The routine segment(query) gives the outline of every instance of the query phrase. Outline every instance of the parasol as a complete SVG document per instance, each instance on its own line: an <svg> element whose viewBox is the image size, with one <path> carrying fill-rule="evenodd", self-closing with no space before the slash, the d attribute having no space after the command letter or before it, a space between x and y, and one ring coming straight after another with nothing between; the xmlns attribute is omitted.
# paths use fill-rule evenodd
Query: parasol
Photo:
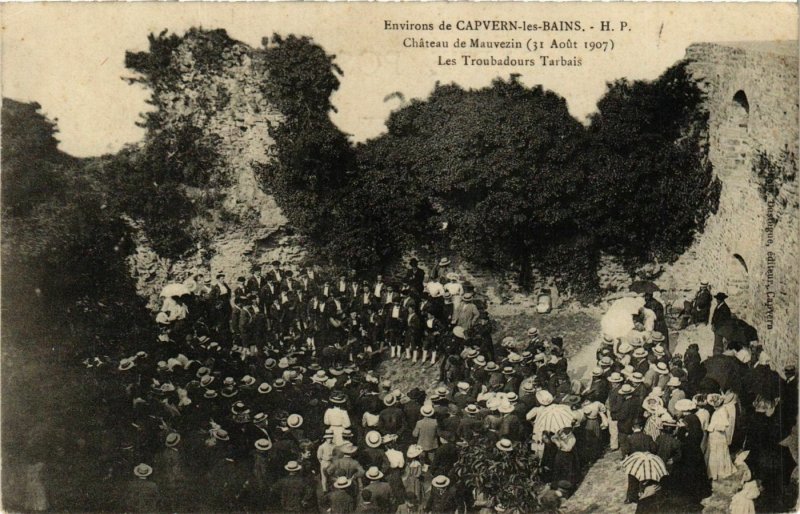
<svg viewBox="0 0 800 514"><path fill-rule="evenodd" d="M731 319L716 329L715 333L730 342L740 343L746 345L751 341L758 341L758 334L755 328L743 320L739 319Z"/></svg>
<svg viewBox="0 0 800 514"><path fill-rule="evenodd" d="M633 315L637 314L644 305L644 299L641 297L625 297L617 299L611 306L601 320L601 327L603 334L611 338L618 338L625 337L630 331L634 329Z"/></svg>
<svg viewBox="0 0 800 514"><path fill-rule="evenodd" d="M668 474L665 464L661 458L654 454L647 452L634 452L623 460L622 465L627 473L640 481L650 480L651 481L659 481Z"/></svg>
<svg viewBox="0 0 800 514"><path fill-rule="evenodd" d="M655 284L654 282L645 280L639 280L633 282L628 289L632 292L643 294L646 293L652 293L660 291L660 287Z"/></svg>
<svg viewBox="0 0 800 514"><path fill-rule="evenodd" d="M166 297L181 296L190 294L189 290L184 284L176 283L172 283L165 286L162 290L160 294L161 297Z"/></svg>
<svg viewBox="0 0 800 514"><path fill-rule="evenodd" d="M533 428L534 432L540 434L544 432L549 432L556 433L560 430L572 426L574 419L571 408L569 406L561 404L551 404L543 409L536 417Z"/></svg>

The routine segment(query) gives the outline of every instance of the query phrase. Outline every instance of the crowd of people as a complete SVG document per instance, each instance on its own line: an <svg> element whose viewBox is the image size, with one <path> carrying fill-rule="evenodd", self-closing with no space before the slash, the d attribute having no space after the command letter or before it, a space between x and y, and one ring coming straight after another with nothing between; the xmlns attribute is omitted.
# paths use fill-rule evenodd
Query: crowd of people
<svg viewBox="0 0 800 514"><path fill-rule="evenodd" d="M774 512L796 493L789 475L794 467L781 443L795 427L797 388L794 369L786 368L786 380L771 369L768 356L756 342L743 348L733 344L703 362L695 345L681 355L670 351L663 308L643 308L629 337L604 337L589 381L569 376L562 337L545 337L535 328L497 341L494 324L471 284L452 272L445 257L426 275L414 259L399 279L357 280L354 273L331 277L312 269L286 269L276 261L229 285L221 273L213 280L197 272L167 292L157 319L161 335L134 354L122 356L109 373L96 366L123 440L116 472L128 478L125 510L323 512L335 513L520 512L514 502L470 485L458 471L463 450L477 444L502 453L534 452L539 466L530 473L540 485L539 510L554 513L576 489L587 468L608 451L616 451L629 475L626 502L638 502L637 512L686 512L702 510L700 501L711 494L711 483L747 468L747 482L733 503ZM418 387L405 391L379 377L379 364L393 358L436 370L440 386L428 391ZM660 463L665 471L657 474L639 464L644 458ZM644 305L659 303L649 294Z"/></svg>

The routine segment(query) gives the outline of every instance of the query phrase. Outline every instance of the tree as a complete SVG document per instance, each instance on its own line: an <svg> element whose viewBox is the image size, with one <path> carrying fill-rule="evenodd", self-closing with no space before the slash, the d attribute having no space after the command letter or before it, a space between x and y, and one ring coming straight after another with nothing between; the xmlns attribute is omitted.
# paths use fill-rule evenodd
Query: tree
<svg viewBox="0 0 800 514"><path fill-rule="evenodd" d="M598 112L591 117L586 148L587 160L595 163L591 170L591 199L603 209L597 227L597 237L604 248L622 258L631 267L658 260L675 260L691 243L696 232L701 231L706 219L718 203L720 184L713 176L711 163L708 159L707 124L708 114L704 107L704 96L686 70L687 62L682 62L670 68L653 82L620 80L608 85L608 90L598 103Z"/></svg>
<svg viewBox="0 0 800 514"><path fill-rule="evenodd" d="M531 258L535 255L546 255L565 240L559 235L578 231L573 201L581 195L583 184L582 169L570 168L574 173L562 172L578 150L582 129L579 123L571 117L562 98L539 87L527 88L520 84L516 75L507 81L496 79L489 88L467 91L455 85L438 85L426 101L415 100L408 106L392 114L387 124L386 144L394 148L386 167L398 173L409 173L428 195L429 203L436 208L436 222L449 224L449 245L458 253L476 263L496 269L512 267L518 270L521 285L530 286Z"/></svg>

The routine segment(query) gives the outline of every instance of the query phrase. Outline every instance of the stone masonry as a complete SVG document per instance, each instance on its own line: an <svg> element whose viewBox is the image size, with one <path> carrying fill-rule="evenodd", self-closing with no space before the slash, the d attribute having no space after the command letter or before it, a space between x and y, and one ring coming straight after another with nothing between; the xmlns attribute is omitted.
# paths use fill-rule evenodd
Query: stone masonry
<svg viewBox="0 0 800 514"><path fill-rule="evenodd" d="M703 233L698 235L692 247L661 276L660 284L674 291L696 290L701 280L710 281L713 292L722 291L730 295L728 302L734 314L755 326L763 343L778 369L787 364L796 364L798 359L798 196L796 180L784 182L776 199L765 199L759 191L759 179L753 172L753 160L758 152L766 152L773 160L786 151L797 163L798 121L798 73L797 42L771 42L767 43L694 44L687 49L686 56L691 62L689 70L706 93L709 112L709 156L722 187L718 212L710 217Z"/></svg>

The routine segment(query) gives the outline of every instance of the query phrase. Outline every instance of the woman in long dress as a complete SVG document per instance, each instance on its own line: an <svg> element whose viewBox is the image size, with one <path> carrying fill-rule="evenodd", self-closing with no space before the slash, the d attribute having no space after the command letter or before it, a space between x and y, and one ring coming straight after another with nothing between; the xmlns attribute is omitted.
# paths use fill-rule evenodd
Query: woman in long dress
<svg viewBox="0 0 800 514"><path fill-rule="evenodd" d="M732 462L729 450L727 433L731 423L730 417L727 409L720 408L722 399L713 398L718 405L711 404L717 407L712 415L707 428L708 436L708 444L706 452L706 457L708 473L708 477L713 480L723 479L734 473L735 469Z"/></svg>
<svg viewBox="0 0 800 514"><path fill-rule="evenodd" d="M570 428L564 428L560 434L553 436L552 441L555 445L557 450L553 463L551 481L566 481L573 485L578 483L580 476L580 460L577 451L575 451L576 438Z"/></svg>

